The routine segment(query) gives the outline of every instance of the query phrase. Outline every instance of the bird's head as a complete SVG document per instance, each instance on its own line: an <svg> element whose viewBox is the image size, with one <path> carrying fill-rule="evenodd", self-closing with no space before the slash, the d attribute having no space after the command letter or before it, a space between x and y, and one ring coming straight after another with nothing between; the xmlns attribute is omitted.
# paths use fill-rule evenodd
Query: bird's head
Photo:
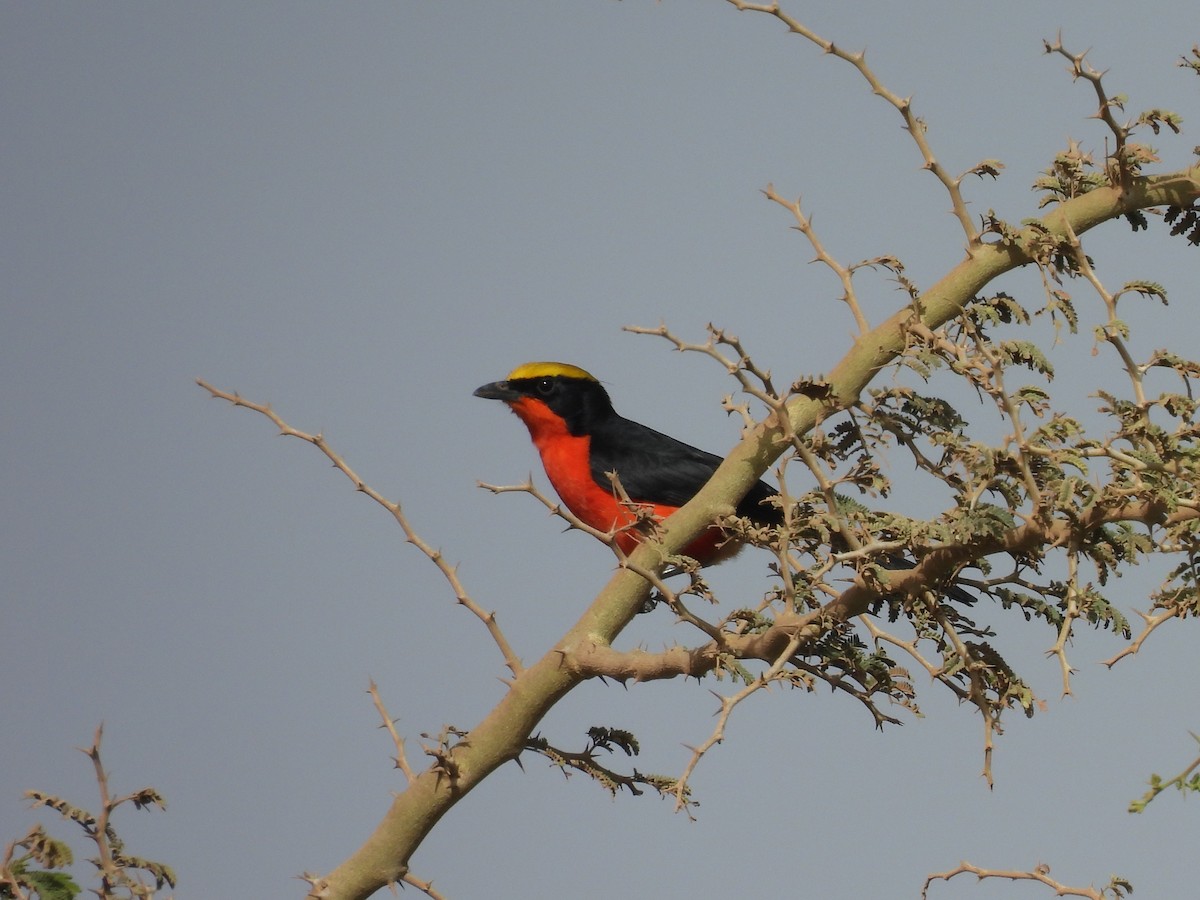
<svg viewBox="0 0 1200 900"><path fill-rule="evenodd" d="M517 367L503 380L483 385L474 391L474 396L503 401L521 418L532 431L548 428L566 428L569 433L576 436L588 434L594 424L613 413L610 398L600 382L586 370L570 364L557 362L530 362Z"/></svg>

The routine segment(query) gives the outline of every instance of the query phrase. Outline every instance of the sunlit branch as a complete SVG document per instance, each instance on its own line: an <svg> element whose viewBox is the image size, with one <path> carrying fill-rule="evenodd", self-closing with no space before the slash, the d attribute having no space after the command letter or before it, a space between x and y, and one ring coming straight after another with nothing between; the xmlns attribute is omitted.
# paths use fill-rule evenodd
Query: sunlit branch
<svg viewBox="0 0 1200 900"><path fill-rule="evenodd" d="M610 547L622 563L626 560L615 539L617 530L605 531L594 528L573 514L570 510L537 487L530 478L523 483L511 485L497 485L484 482L477 482L479 487L494 494L511 493L526 493L545 506L550 513L566 522L571 529L578 530L595 538Z"/></svg>
<svg viewBox="0 0 1200 900"><path fill-rule="evenodd" d="M1066 603L1057 639L1052 648L1047 652L1058 660L1061 672L1063 697L1071 694L1070 677L1074 671L1067 659L1065 648L1071 636L1073 624L1081 616L1077 597L1078 587L1078 547L1071 546L1067 553L1068 574L1066 592Z"/></svg>
<svg viewBox="0 0 1200 900"><path fill-rule="evenodd" d="M1129 128L1117 122L1113 114L1113 108L1120 108L1116 99L1109 96L1102 83L1103 72L1098 71L1086 62L1087 51L1076 54L1069 51L1061 43L1061 33L1053 43L1047 40L1043 42L1046 53L1058 54L1069 60L1071 64L1070 71L1074 79L1083 78L1091 84L1097 97L1098 107L1095 117L1105 123L1115 138L1115 147L1109 156L1116 161L1122 188L1133 175L1124 161L1124 150L1129 134Z"/></svg>
<svg viewBox="0 0 1200 900"><path fill-rule="evenodd" d="M151 898L165 885L176 886L176 875L170 866L129 853L112 823L113 814L121 806L131 804L138 809L154 807L165 810L166 800L155 788L145 787L122 796L114 796L110 789L108 773L102 763L100 749L104 729L102 724L96 729L91 747L82 750L91 761L100 801L96 814L77 806L60 797L36 790L25 791L25 795L34 805L47 807L79 825L96 849L96 854L88 860L99 871L100 887L91 891L104 899L123 895ZM30 832L22 843L49 868L57 868L70 863L70 854L65 845L52 839L40 827ZM0 885L4 885L4 872L0 870Z"/></svg>
<svg viewBox="0 0 1200 900"><path fill-rule="evenodd" d="M101 761L100 748L103 732L103 724L97 727L91 747L85 751L93 765L100 798L99 808L89 835L95 843L97 848L96 863L101 873L102 896L106 896L123 881L119 868L114 859L113 835L109 824L112 811L115 807L110 795L107 774Z"/></svg>
<svg viewBox="0 0 1200 900"><path fill-rule="evenodd" d="M1142 408L1146 409L1146 398L1144 387L1143 370L1134 361L1116 325L1117 319L1117 300L1105 287L1096 274L1074 230L1068 227L1067 236L1067 243L1078 271L1090 284L1105 304L1109 320L1102 330L1105 338L1119 355L1130 380L1136 403Z"/></svg>
<svg viewBox="0 0 1200 900"><path fill-rule="evenodd" d="M830 673L817 666L795 657L790 662L792 669L779 675L779 681L795 677L796 673L803 672L810 676L805 685L820 680L828 684L835 690L845 693L859 701L870 713L877 729L886 724L899 724L901 720L885 714L879 709L869 693L847 679Z"/></svg>
<svg viewBox="0 0 1200 900"><path fill-rule="evenodd" d="M941 663L931 663L918 649L919 638L912 641L907 641L880 628L872 616L860 616L859 620L872 636L873 640L889 644L903 650L923 668L933 678L953 692L959 700L969 700L969 692L946 675L945 665Z"/></svg>

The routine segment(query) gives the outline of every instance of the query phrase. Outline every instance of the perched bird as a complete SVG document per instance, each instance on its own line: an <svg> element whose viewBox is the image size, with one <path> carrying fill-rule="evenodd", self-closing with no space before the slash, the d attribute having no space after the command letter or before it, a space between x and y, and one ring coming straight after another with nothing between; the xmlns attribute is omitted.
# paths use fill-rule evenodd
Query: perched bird
<svg viewBox="0 0 1200 900"><path fill-rule="evenodd" d="M651 509L655 518L664 519L692 498L712 476L722 459L617 414L606 391L596 378L578 366L555 362L532 362L517 367L505 379L478 387L474 396L503 401L524 422L541 457L546 474L563 503L578 518L596 530L614 533L616 544L624 553L631 553L644 536L634 526L638 516L621 501L607 473L615 472L628 499ZM782 524L782 512L774 500L778 491L759 480L736 507L737 514L762 527ZM715 525L683 549L682 553L706 566L729 559L743 544Z"/></svg>
<svg viewBox="0 0 1200 900"><path fill-rule="evenodd" d="M578 518L598 531L613 532L617 547L630 554L644 537L636 527L637 514L624 505L607 473L615 472L629 500L649 508L656 518L664 519L692 498L711 477L723 459L618 415L600 381L580 367L558 362L531 362L515 368L504 380L483 385L474 391L474 396L503 401L525 423L542 460L547 475L563 503ZM784 520L776 489L759 480L736 507L736 514L761 527L781 526ZM715 525L685 547L681 553L707 566L727 560L742 548L742 541ZM884 551L877 559L888 568L913 569L915 563L898 551ZM937 589L947 598L970 606L978 599L951 582ZM850 512L867 508L839 494L838 506ZM846 549L843 539L834 534L834 549Z"/></svg>

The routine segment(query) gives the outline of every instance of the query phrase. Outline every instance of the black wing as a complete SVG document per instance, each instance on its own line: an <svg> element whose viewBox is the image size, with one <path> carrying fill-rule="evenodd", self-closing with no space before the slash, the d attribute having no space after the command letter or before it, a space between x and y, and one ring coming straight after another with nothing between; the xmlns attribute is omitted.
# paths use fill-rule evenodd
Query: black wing
<svg viewBox="0 0 1200 900"><path fill-rule="evenodd" d="M608 488L610 484L606 472L617 471L624 489L633 501L681 507L700 490L722 462L722 458L677 440L641 424L616 416L591 434L590 463L592 477L600 486ZM777 495L776 490L760 480L738 504L737 513L750 519L760 526L777 525L783 520L779 508L766 500Z"/></svg>
<svg viewBox="0 0 1200 900"><path fill-rule="evenodd" d="M680 507L693 497L711 477L723 459L647 427L616 415L591 434L590 465L593 480L607 490L611 484L606 473L616 471L623 487L632 501ZM759 480L739 504L736 513L761 526L778 526L782 524L782 510L770 500L779 493L767 483ZM971 606L977 598L952 583L940 589L947 597ZM916 563L899 553L887 553L881 560L886 566L897 569L912 569Z"/></svg>

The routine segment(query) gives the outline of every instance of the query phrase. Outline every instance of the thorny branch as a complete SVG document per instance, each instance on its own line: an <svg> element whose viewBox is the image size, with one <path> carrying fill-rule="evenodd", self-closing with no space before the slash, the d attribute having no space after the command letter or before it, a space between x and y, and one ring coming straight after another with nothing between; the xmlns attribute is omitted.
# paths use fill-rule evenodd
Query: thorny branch
<svg viewBox="0 0 1200 900"><path fill-rule="evenodd" d="M405 750L405 742L395 727L395 720L388 712L384 704L375 681L371 679L368 690L374 705L382 720L380 727L387 730L393 741L396 751L394 761L396 768L400 769L405 777L407 783L412 783L416 776L408 762Z"/></svg>
<svg viewBox="0 0 1200 900"><path fill-rule="evenodd" d="M990 342L984 323L968 316L955 325L963 334L925 331L913 351L932 346L993 401L1013 427L1003 451L1011 461L1003 478L972 461L975 445L966 443L959 452L963 465L948 464L945 449L941 462L919 465L926 451L917 449L918 467L950 485L954 492L974 498L948 513L947 523L968 518L985 490L1022 494L1034 514L1016 514L1011 522L993 524L988 538L974 524L962 532L964 539L946 540L954 531L892 516L878 519L892 528L902 523L910 537L902 540L881 540L888 532L855 532L864 509L842 499L835 489L850 482L827 465L847 458L831 450L821 431L793 440L794 450L817 480L816 493L801 499L809 511L805 514L789 513L789 528L817 529L818 545L833 535L849 549L816 559L812 568L784 553L779 570L794 573L787 588L793 590L796 577L806 577L815 590L835 565L855 564L861 577L869 573L871 560L881 557L894 567L896 553L909 552L918 558L908 571L888 571L887 584L899 598L916 589L926 597L927 612L914 640L899 638L872 624L868 629L877 647L885 643L909 652L923 668L979 709L984 726L984 774L990 783L993 739L999 728L999 711L1014 703L1030 714L1039 702L990 645L967 641L959 631L986 636L970 619L924 592L940 575L1002 552L1019 562L1046 547L1066 547L1067 577L1063 589L1011 577L975 582L984 593L1013 600L1013 593L992 593L1010 583L1056 595L1052 615L1042 601L1022 600L1018 608L1044 611L1056 632L1052 653L1060 663L1063 693L1070 693L1071 666L1065 652L1076 622L1082 620L1124 631L1123 619L1088 590L1077 587L1080 553L1098 551L1091 543L1110 524L1128 522L1186 527L1196 516L1196 504L1190 497L1177 497L1175 512L1168 515L1153 504L1129 503L1126 494L1080 507L1070 504L1067 518L1053 512L1045 478L1047 461L1061 451L1049 449L1044 425L1024 424L1026 411L1041 420L1047 410L1028 403L1028 388L1010 389L1004 375L1008 368L1027 361L1008 344ZM768 659L750 646L756 636L730 632L728 619L711 645L691 650L676 648L663 654L607 654L588 660L589 672L644 680L712 670L722 652L737 658ZM734 339L714 328L705 344L689 343L661 326L630 330L661 336L678 350L702 353L728 368L746 356L739 343L735 360L720 351ZM920 434L906 432L897 419L879 429L876 436L904 434L903 446L918 449ZM752 385L753 395L778 410L782 398L766 396L759 380L743 372L740 383ZM943 662L934 664L917 647L924 640L935 640L943 649ZM1103 444L1086 438L1079 447L1085 453L1132 438L1123 430ZM771 615L767 604L756 612L774 627L790 628L786 615ZM871 414L884 422L889 414L886 405L875 405ZM861 422L853 431L860 446L868 439ZM798 533L792 532L779 545L795 544Z"/></svg>
<svg viewBox="0 0 1200 900"><path fill-rule="evenodd" d="M735 694L727 696L714 693L720 704L720 709L714 729L705 741L693 748L691 757L678 780L675 792L677 810L685 810L692 817L689 809L688 796L690 778L703 757L715 746L723 741L727 724L735 708L746 699L783 677L784 670L800 646L802 638L800 634L794 634L788 641L783 650L767 670Z"/></svg>
<svg viewBox="0 0 1200 900"><path fill-rule="evenodd" d="M928 899L930 886L936 881L948 881L960 874L974 874L978 880L999 879L1014 881L1034 881L1051 888L1058 897L1082 897L1091 900L1118 900L1132 893L1132 886L1120 876L1113 876L1108 885L1101 889L1090 887L1072 887L1050 878L1050 866L1040 864L1028 871L985 869L963 861L955 869L929 875L924 882L921 893L922 900Z"/></svg>
<svg viewBox="0 0 1200 900"><path fill-rule="evenodd" d="M969 246L980 244L981 236L968 209L961 190L961 184L965 175L994 174L999 165L990 160L984 168L976 167L959 176L952 176L936 158L926 134L926 122L915 113L910 97L902 97L886 87L867 63L865 51L850 52L814 32L795 18L782 10L778 3L754 4L736 0L727 0L739 10L764 13L778 19L793 33L799 35L818 46L824 52L847 62L856 69L874 93L895 108L902 118L906 129L920 152L924 165L941 183L949 195L954 213L966 237Z"/></svg>
<svg viewBox="0 0 1200 900"><path fill-rule="evenodd" d="M1091 84L1097 97L1098 107L1095 117L1105 123L1115 140L1115 148L1109 156L1113 163L1114 182L1123 187L1127 186L1135 171L1129 166L1126 148L1131 128L1116 121L1114 110L1123 110L1123 100L1109 95L1103 85L1103 73L1094 69L1086 60L1087 52L1072 53L1063 46L1060 35L1053 41L1043 41L1046 54L1057 54L1066 58L1071 64L1069 70L1075 79L1083 78Z"/></svg>
<svg viewBox="0 0 1200 900"><path fill-rule="evenodd" d="M416 877L410 871L401 877L401 881L420 890L432 900L446 900L445 896L434 889L432 880L425 881Z"/></svg>
<svg viewBox="0 0 1200 900"><path fill-rule="evenodd" d="M864 334L870 330L870 325L859 303L852 277L857 267L845 267L828 252L818 236L810 218L803 213L800 200L788 200L783 198L770 183L764 191L766 197L789 211L796 222L796 229L802 233L815 252L815 261L819 261L832 271L841 284L843 292L841 299L851 311L860 334Z"/></svg>
<svg viewBox="0 0 1200 900"><path fill-rule="evenodd" d="M1111 669L1114 665L1125 657L1137 654L1144 643L1154 631L1172 619L1183 618L1195 613L1194 606L1176 605L1159 613L1138 612L1139 617L1143 620L1144 626L1142 631L1125 647L1103 662L1106 667Z"/></svg>
<svg viewBox="0 0 1200 900"><path fill-rule="evenodd" d="M619 750L630 758L640 753L639 743L633 734L624 730L601 727L593 727L588 730L589 739L583 750L567 751L552 745L540 735L533 736L527 744L527 750L543 756L561 769L565 777L577 772L587 775L614 796L623 789L637 797L644 793L643 787L649 787L661 795L681 795L687 802L688 790L678 785L677 780L666 776L646 774L634 769L631 774L621 774L598 762L598 751L609 753Z"/></svg>
<svg viewBox="0 0 1200 900"><path fill-rule="evenodd" d="M494 494L513 493L527 493L548 509L551 514L564 520L571 529L579 530L595 538L610 547L620 560L625 557L615 540L615 532L595 529L574 515L571 511L538 488L531 477L519 484L505 485L497 485L484 482L477 482L479 487Z"/></svg>
<svg viewBox="0 0 1200 900"><path fill-rule="evenodd" d="M332 449L322 434L309 434L291 427L269 405L252 402L235 393L222 391L198 378L197 383L213 397L261 414L274 423L281 435L300 439L316 447L354 484L355 490L367 496L389 512L405 534L406 539L435 564L450 586L458 602L472 613L483 623L502 654L506 665L515 676L521 672L522 664L501 629L493 612L486 611L471 598L458 576L457 567L447 561L440 550L427 543L416 531L406 517L400 504L386 498L363 481L336 451Z"/></svg>
<svg viewBox="0 0 1200 900"><path fill-rule="evenodd" d="M1106 523L1141 522L1150 526L1162 525L1166 508L1173 507L1182 518L1174 520L1187 529L1198 507L1182 463L1189 456L1175 457L1166 467L1185 488L1161 508L1134 509L1127 493L1093 499L1073 527L1055 520L1054 500L1046 494L1052 485L1044 479L1047 464L1061 456L1068 459L1104 458L1128 472L1147 472L1144 452L1123 450L1119 445L1146 441L1124 427L1102 442L1083 439L1069 449L1064 449L1060 426L1050 429L1039 421L1030 427L1024 423L1026 408L1038 421L1048 419L1048 403L1028 388L1010 389L1005 382L1005 370L1014 365L1049 369L1027 346L1013 342L993 344L988 330L969 313L952 325L958 336L941 329L936 334L914 322L910 332L919 339L913 344L913 359L902 359L902 365L927 364L921 344L933 349L983 395L990 395L1013 429L1002 450L1018 480L1016 484L1000 485L994 476L969 483L963 475L972 465L946 465L954 445L943 442L942 460L935 459L916 438L923 434L879 418L880 434L887 433L912 454L918 469L947 483L965 511L975 509L985 494L1003 488L1006 498L1023 494L1026 511L1012 501L1013 517L1025 528L1041 532L1044 546L1068 546L1066 587L1035 586L1017 574L1027 562L1016 555L1014 576L974 582L987 593L999 590L1010 604L1016 597L1004 584L1016 584L1045 593L1060 591L1054 613L1039 601L1021 600L1027 614L1045 615L1056 630L1056 640L1050 651L1059 661L1063 692L1069 695L1071 667L1065 651L1077 621L1085 619L1095 624L1110 623L1116 630L1128 630L1122 619L1090 588L1078 587L1081 554L1097 560L1103 577L1112 563L1105 558L1108 548L1097 548L1092 541ZM1096 332L1115 348L1130 379L1135 409L1145 410L1157 404L1147 400L1143 376L1162 357L1142 366L1135 363L1124 338L1126 325L1117 318L1116 305L1119 295L1133 291L1166 297L1160 286L1139 282L1115 294L1106 289L1096 275L1073 228L1067 223L1065 240L1060 247L1049 241L1035 254L1056 328L1063 316L1074 331L1076 316L1070 296L1060 286L1063 275L1087 279L1104 303L1108 322ZM990 701L980 689L980 673L989 671L989 664L958 636L956 626L936 604L930 611L936 630L953 650L950 665L930 662L919 650L917 644L930 636L918 629L917 640L909 641L888 634L864 616L876 645L885 642L909 652L924 669L978 705L986 723L985 759L990 758L992 732L998 727ZM827 470L824 442L828 439L818 430L804 437L792 436L795 451L813 475L830 517L827 528L850 546L851 553L835 554L808 572L815 589L833 561L849 562L858 552L859 542L836 511L835 485L849 483L846 476ZM1112 114L1121 101L1110 98L1102 86L1101 75L1085 63L1083 54L1068 54L1059 43L1047 44L1047 52L1059 52L1072 60L1073 74L1091 81L1101 101L1097 118L1104 120L1117 141L1109 171L1110 182L1127 189L1149 155L1128 142L1132 127L1119 124ZM662 336L678 350L700 352L711 357L736 376L744 392L764 403L773 414L779 414L785 402L769 385L738 370L740 362L749 360L739 343L733 359L720 349L737 342L712 325L707 343L688 343L661 326L654 328L629 328L634 332ZM901 111L929 166L959 201L959 179L949 184L925 142L923 129L915 129L909 104L882 88L860 54L847 54L782 13L777 4L754 5L731 0L736 7L770 14L824 50L854 64L875 91ZM851 280L856 267L841 266L826 250L797 202L786 201L768 186L767 197L790 211L819 260L835 273L843 285L843 301L849 306L861 331L868 327ZM1128 653L1135 652L1150 632L1167 620L1196 612L1191 605L1169 605L1158 615L1143 614L1147 629L1130 646L1109 661L1109 666ZM964 564L985 558L989 553L977 542L972 549L965 545L956 550L949 544L915 551L918 557L940 557L948 563L957 555ZM1155 109L1137 121L1158 130L1158 122L1175 128L1177 116ZM1104 183L1096 179L1061 188L1061 197L1070 198ZM1005 310L989 324L1011 321L1016 305L1005 296L997 306ZM886 493L886 484L879 480L877 468L860 460L863 473L875 478L875 487ZM785 553L780 555L780 571L801 571ZM1186 380L1196 373L1192 363L1173 363ZM967 673L969 687L958 688L948 673ZM883 264L901 273L898 262L885 257L859 265ZM868 439L856 422L851 425L861 447ZM1185 425L1178 438L1185 443L1192 441L1191 427ZM920 293L900 276L918 306ZM997 174L989 165L971 174ZM1027 710L1033 709L1033 697L1027 696L1023 703ZM973 245L979 237L968 227L968 237ZM1150 417L1143 411L1139 421L1145 426ZM912 540L894 545L898 549L912 545ZM1054 423L1068 421L1059 414L1054 414ZM1126 512L1136 513L1130 520L1120 518ZM995 657L994 649L984 645L988 655ZM878 406L867 415L887 411ZM1004 230L993 223L988 230ZM1039 561L1040 552L1028 561ZM927 430L926 441L935 434Z"/></svg>
<svg viewBox="0 0 1200 900"><path fill-rule="evenodd" d="M738 338L710 324L708 328L710 338L703 344L688 343L670 332L663 323L656 327L624 326L623 330L633 334L657 336L669 341L679 352L698 352L712 359L724 368L726 372L737 380L743 392L761 402L773 412L783 412L782 401L772 382L771 373L758 367L743 348ZM733 351L733 357L722 352L721 347L727 347Z"/></svg>
<svg viewBox="0 0 1200 900"><path fill-rule="evenodd" d="M694 566L681 557L671 561L668 573L637 564L622 550L615 539L617 531L601 531L587 524L536 486L530 478L523 483L512 485L495 485L479 481L480 487L495 494L515 492L528 494L548 509L551 513L567 522L569 527L586 533L606 544L613 551L620 567L635 572L644 578L655 591L656 599L666 604L676 615L678 621L690 624L711 638L717 639L720 633L719 628L691 612L681 599L687 594L703 595L707 591ZM629 510L634 518L633 524L623 527L640 529L647 541L653 542L659 524L645 513L645 506L630 499L614 473L610 473L614 494L621 506ZM681 592L670 587L664 578L687 572L692 578L687 590Z"/></svg>

